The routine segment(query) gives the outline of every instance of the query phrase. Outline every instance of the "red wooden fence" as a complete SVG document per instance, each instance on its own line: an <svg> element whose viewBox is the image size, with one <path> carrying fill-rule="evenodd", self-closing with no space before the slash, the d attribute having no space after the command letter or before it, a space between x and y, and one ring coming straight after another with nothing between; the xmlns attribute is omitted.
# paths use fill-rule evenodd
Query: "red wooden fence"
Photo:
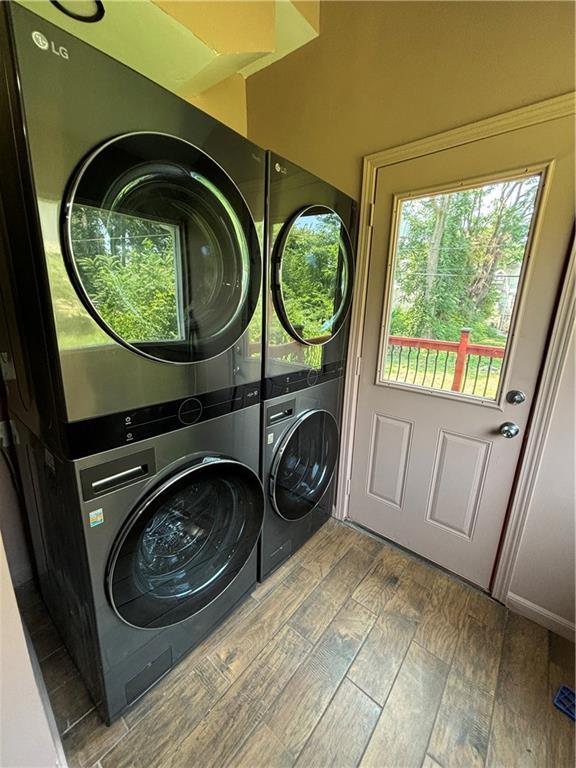
<svg viewBox="0 0 576 768"><path fill-rule="evenodd" d="M460 392L462 388L462 380L468 355L484 356L492 359L504 357L505 348L496 346L476 344L470 344L470 329L461 329L459 341L455 342L449 341L416 338L400 336L390 336L388 342L389 346L409 347L418 349L452 352L456 355L455 367L451 389L453 391Z"/></svg>
<svg viewBox="0 0 576 768"><path fill-rule="evenodd" d="M462 391L468 356L485 357L491 359L503 359L506 348L492 345L470 344L470 329L461 329L459 341L449 341L407 337L403 336L390 336L388 340L388 347L405 347L420 350L453 353L455 357L455 365L451 387L452 391L458 392ZM294 355L298 361L304 362L305 347L292 341L282 344L273 346L274 356ZM250 353L254 354L260 350L260 341L250 343L249 348ZM330 337L322 337L311 341L318 342L326 340Z"/></svg>

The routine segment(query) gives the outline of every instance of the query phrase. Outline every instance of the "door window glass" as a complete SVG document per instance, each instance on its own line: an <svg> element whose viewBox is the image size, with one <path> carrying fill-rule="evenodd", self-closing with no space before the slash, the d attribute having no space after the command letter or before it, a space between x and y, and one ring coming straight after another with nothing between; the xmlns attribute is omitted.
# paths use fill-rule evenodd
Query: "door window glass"
<svg viewBox="0 0 576 768"><path fill-rule="evenodd" d="M277 310L286 329L295 339L307 344L324 344L336 334L344 322L350 305L352 293L353 261L351 244L344 224L336 212L321 206L313 206L302 211L287 225L285 233L280 237L275 256L275 281Z"/></svg>
<svg viewBox="0 0 576 768"><path fill-rule="evenodd" d="M241 194L221 168L198 149L176 138L153 134L135 134L115 139L93 154L82 169L73 188L65 224L71 273L81 297L93 316L115 338L138 352L163 360L187 362L210 358L226 350L242 335L254 313L259 295L260 268L259 245L255 227Z"/></svg>
<svg viewBox="0 0 576 768"><path fill-rule="evenodd" d="M195 613L214 599L233 579L245 563L257 541L262 521L263 503L261 486L255 475L247 468L233 462L216 462L189 473L185 471L161 488L140 510L136 510L114 558L109 578L109 590L114 607L121 617L130 624L139 627L158 627L173 624Z"/></svg>
<svg viewBox="0 0 576 768"><path fill-rule="evenodd" d="M396 235L393 250L393 280L388 304L387 333L384 339L379 380L433 390L444 390L490 400L497 398L535 211L541 175L534 174L457 190L401 199L397 208Z"/></svg>
<svg viewBox="0 0 576 768"><path fill-rule="evenodd" d="M320 501L327 490L335 470L338 456L339 442L338 428L332 415L325 411L311 411L303 416L289 432L278 450L277 457L271 473L271 488L273 502L277 512L286 519L291 520L302 518L313 510Z"/></svg>

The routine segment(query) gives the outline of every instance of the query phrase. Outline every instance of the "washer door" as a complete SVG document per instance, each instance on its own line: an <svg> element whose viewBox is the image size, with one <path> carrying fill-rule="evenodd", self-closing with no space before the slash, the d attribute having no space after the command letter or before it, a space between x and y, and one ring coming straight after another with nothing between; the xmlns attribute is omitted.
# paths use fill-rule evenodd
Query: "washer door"
<svg viewBox="0 0 576 768"><path fill-rule="evenodd" d="M351 241L343 221L332 209L322 206L310 206L299 212L285 227L278 240L273 259L273 297L276 310L284 327L293 338L306 345L323 345L337 334L345 321L352 300L354 265Z"/></svg>
<svg viewBox="0 0 576 768"><path fill-rule="evenodd" d="M270 479L270 494L273 505L277 513L286 520L297 520L310 513L321 500L327 490L335 471L338 457L339 443L339 433L335 419L329 412L322 410L315 410L304 413L287 432L278 449L273 462Z"/></svg>
<svg viewBox="0 0 576 768"><path fill-rule="evenodd" d="M139 628L155 628L173 625L193 615L210 603L229 585L247 561L258 539L263 519L263 490L257 475L245 465L229 459L207 457L168 478L138 505L131 515L113 547L107 570L107 591L114 610L126 623Z"/></svg>
<svg viewBox="0 0 576 768"><path fill-rule="evenodd" d="M84 163L72 183L64 206L63 238L70 276L88 311L113 338L134 351L159 360L184 363L215 357L233 345L247 328L259 299L261 272L260 247L254 222L240 191L221 167L201 150L180 139L163 134L135 133L113 139L96 150Z"/></svg>

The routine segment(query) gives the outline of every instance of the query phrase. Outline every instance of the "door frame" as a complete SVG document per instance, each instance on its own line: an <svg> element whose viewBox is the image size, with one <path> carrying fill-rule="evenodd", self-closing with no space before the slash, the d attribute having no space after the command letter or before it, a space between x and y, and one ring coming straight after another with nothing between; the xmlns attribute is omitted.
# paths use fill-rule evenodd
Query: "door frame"
<svg viewBox="0 0 576 768"><path fill-rule="evenodd" d="M515 486L510 501L503 535L492 581L492 595L503 603L507 601L526 519L535 489L540 463L545 449L556 404L563 371L568 358L569 349L576 318L576 240L573 235L572 243L553 319L534 405L529 418L527 440L517 468Z"/></svg>
<svg viewBox="0 0 576 768"><path fill-rule="evenodd" d="M360 370L362 361L362 349L377 173L382 168L535 125L576 114L576 92L569 93L504 113L454 129L368 155L363 158L362 186L360 204L355 280L342 415L341 448L335 510L335 517L341 520L348 519L348 512ZM551 417L551 407L567 351L566 337L574 314L573 294L565 287L552 320L554 329L547 349L545 366L527 427L529 436L519 463L505 524L505 529L493 576L492 593L496 599L505 600L510 582L543 445L539 433L546 429ZM573 249L566 284L573 280L576 269Z"/></svg>

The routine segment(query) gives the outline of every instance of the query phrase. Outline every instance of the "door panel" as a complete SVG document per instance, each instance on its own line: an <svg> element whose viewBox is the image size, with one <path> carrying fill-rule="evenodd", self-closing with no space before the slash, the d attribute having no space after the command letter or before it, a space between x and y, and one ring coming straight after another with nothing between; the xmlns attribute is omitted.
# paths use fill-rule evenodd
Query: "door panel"
<svg viewBox="0 0 576 768"><path fill-rule="evenodd" d="M370 473L368 487L368 493L390 504L401 507L405 486L406 472L408 464L409 448L412 432L412 422L376 413L373 418L370 464Z"/></svg>
<svg viewBox="0 0 576 768"><path fill-rule="evenodd" d="M107 569L107 588L109 598L118 616L133 627L154 628L173 625L193 615L208 605L233 581L248 559L257 541L263 521L263 492L259 479L249 467L229 459L207 456L167 479L148 495L132 512L114 545Z"/></svg>
<svg viewBox="0 0 576 768"><path fill-rule="evenodd" d="M163 361L186 363L212 358L226 351L244 334L256 309L260 292L261 264L257 232L249 210L238 188L214 160L182 139L155 133L134 133L115 138L94 151L82 165L72 185L63 212L64 249L71 278L88 311L109 335L135 352ZM74 326L70 339L61 334L61 345L71 347L101 344L101 334L82 336ZM63 289L59 282L54 287L56 291Z"/></svg>
<svg viewBox="0 0 576 768"><path fill-rule="evenodd" d="M379 170L377 178L352 473L350 488L349 516L354 520L482 586L488 588L526 427L573 224L574 175L573 118L563 118L407 161ZM455 390L451 383L442 390L413 380L414 356L406 383L382 374L387 344L379 344L378 336L388 340L393 250L399 236L397 209L400 201L538 173L544 174L521 276L513 275L521 284L519 298L514 307L510 328L492 343L503 347L508 335L508 349L501 379L489 397ZM425 252L426 264L434 263L441 272L443 248L454 247L444 229L436 241L440 256ZM521 431L515 439L507 439L498 432L504 422L515 422ZM507 402L506 394L511 388L525 392L526 400L518 405ZM432 349L440 344L437 338L423 338ZM425 356L419 340L412 355ZM414 345L421 333L399 342ZM452 351L459 338L443 339ZM473 333L466 343L476 344ZM491 375L487 368L477 374ZM426 247L434 246L432 235Z"/></svg>
<svg viewBox="0 0 576 768"><path fill-rule="evenodd" d="M426 520L433 522L451 532L459 534L471 541L478 509L491 446L491 442L441 430L434 461L434 466L426 516Z"/></svg>
<svg viewBox="0 0 576 768"><path fill-rule="evenodd" d="M286 520L298 520L312 512L320 502L329 486L336 468L339 446L339 436L338 427L334 418L327 410L312 410L303 414L288 431L278 449L270 474L270 489L272 503L277 513Z"/></svg>
<svg viewBox="0 0 576 768"><path fill-rule="evenodd" d="M351 304L353 287L352 282L354 267L350 238L343 221L333 210L324 206L316 205L303 209L286 225L278 240L274 250L272 290L276 311L286 331L299 342L308 345L324 345L342 328ZM310 301L310 287L314 286L314 301Z"/></svg>

